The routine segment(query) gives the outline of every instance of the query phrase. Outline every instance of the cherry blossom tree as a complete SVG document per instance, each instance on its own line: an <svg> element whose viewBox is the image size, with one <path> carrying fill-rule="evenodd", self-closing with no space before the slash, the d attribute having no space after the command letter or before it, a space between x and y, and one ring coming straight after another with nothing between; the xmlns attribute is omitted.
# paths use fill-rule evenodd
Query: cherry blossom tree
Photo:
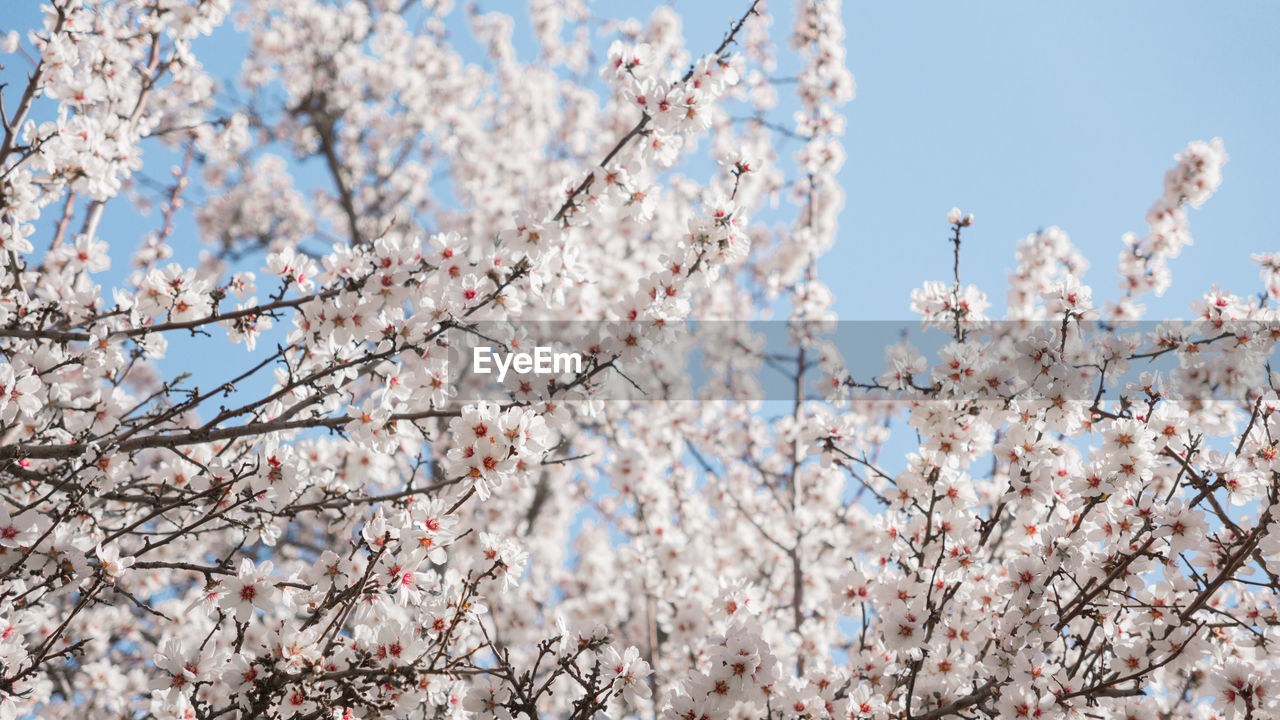
<svg viewBox="0 0 1280 720"><path fill-rule="evenodd" d="M1277 717L1280 706L1275 654L1280 586L1280 380L1266 363L1279 337L1280 255L1258 255L1263 290L1241 296L1212 286L1190 322L1144 323L1143 296L1165 292L1193 210L1219 187L1226 157L1221 140L1192 142L1176 156L1139 235L1124 237L1118 299L1095 308L1083 258L1062 229L1048 228L1019 242L1003 320L989 319L987 294L961 281L966 213L939 214L939 247L953 254L953 278L923 281L908 300L937 346L892 342L875 372L841 357L831 291L817 279L818 261L837 239L845 105L854 96L837 1L724 3L726 30L718 47L685 47L679 16L664 6L642 21L605 21L580 0L533 0L521 20L534 30L536 58L520 60L512 17L453 8L450 0L49 0L40 26L3 37L5 71L25 68L25 81L1 88L0 204L0 718L477 718L832 719ZM585 362L563 372L482 376L468 360L475 345L515 352L549 337ZM230 83L202 66L195 48L236 27L249 46ZM785 314L786 348L776 348L746 321ZM766 404L757 371L780 372L790 391ZM465 52L447 24L461 12L481 56ZM693 373L681 342L696 320L702 365ZM900 471L885 456L908 443ZM103 221L130 217L131 233Z"/></svg>

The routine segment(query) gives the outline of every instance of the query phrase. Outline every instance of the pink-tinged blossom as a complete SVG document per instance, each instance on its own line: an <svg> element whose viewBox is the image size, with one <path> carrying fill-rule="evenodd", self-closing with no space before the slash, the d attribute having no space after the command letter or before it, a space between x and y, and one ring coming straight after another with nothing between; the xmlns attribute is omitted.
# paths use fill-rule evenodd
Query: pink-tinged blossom
<svg viewBox="0 0 1280 720"><path fill-rule="evenodd" d="M225 581L226 593L219 599L219 604L235 616L237 622L246 623L252 618L255 608L271 608L278 594L272 582L273 565L269 560L257 565L247 558L243 558L235 575Z"/></svg>

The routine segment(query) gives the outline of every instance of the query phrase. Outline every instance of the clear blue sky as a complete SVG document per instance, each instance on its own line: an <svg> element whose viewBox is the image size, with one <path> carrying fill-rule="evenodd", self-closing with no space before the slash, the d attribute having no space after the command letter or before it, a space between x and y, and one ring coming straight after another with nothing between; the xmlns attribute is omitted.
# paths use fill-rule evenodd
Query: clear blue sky
<svg viewBox="0 0 1280 720"><path fill-rule="evenodd" d="M848 196L838 244L825 269L828 281L848 277L837 285L841 318L907 318L905 294L923 279L947 280L951 269L943 215L953 204L975 213L978 222L966 235L961 278L981 285L1001 311L1016 241L1042 226L1059 225L1092 262L1086 279L1103 299L1117 297L1115 267L1124 231L1144 232L1144 211L1160 193L1163 173L1187 141L1221 136L1230 157L1219 192L1189 219L1195 243L1172 263L1174 285L1163 298L1147 300L1152 317L1187 316L1186 304L1217 282L1241 294L1262 289L1249 253L1280 249L1274 212L1280 188L1280 47L1271 36L1280 28L1280 4L1256 2L910 3L852 2L845 9L850 66L858 82L858 98L847 107L849 161L841 177Z"/></svg>

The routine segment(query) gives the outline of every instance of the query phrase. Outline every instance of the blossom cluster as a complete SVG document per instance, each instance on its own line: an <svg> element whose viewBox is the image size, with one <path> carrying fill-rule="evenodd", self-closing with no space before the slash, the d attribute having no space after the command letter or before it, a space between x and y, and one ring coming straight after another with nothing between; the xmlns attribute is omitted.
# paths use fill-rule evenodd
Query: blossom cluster
<svg viewBox="0 0 1280 720"><path fill-rule="evenodd" d="M854 95L839 1L742 2L719 47L685 47L681 17L664 5L644 20L609 21L580 1L530 3L534 58L523 50L511 17L441 2L50 0L41 26L1 38L6 67L31 61L26 81L3 88L0 203L0 718L597 718L840 720L965 717L1280 717L1280 678L1272 649L1280 622L1280 380L1266 364L1279 339L1280 255L1260 254L1262 293L1204 288L1187 321L1142 323L1141 294L1166 290L1194 210L1219 188L1226 156L1221 141L1193 142L1175 158L1142 236L1124 239L1117 301L1083 283L1087 263L1062 228L1047 228L1018 241L1004 320L959 270L973 216L955 209L941 222L956 270L902 298L941 343L927 349L908 336L884 348L884 369L856 375L821 333L837 319L818 265L838 236L846 104ZM580 369L490 382L459 359L476 343L518 351L548 333L584 360ZM741 322L707 322L701 369L677 347L678 322L756 320L785 308L785 351ZM236 78L215 77L195 52L239 27L249 50ZM760 369L782 373L793 392L780 413L758 403Z"/></svg>
<svg viewBox="0 0 1280 720"><path fill-rule="evenodd" d="M1177 257L1183 246L1191 243L1186 213L1187 207L1197 208L1214 193L1222 181L1222 168L1227 159L1221 138L1209 142L1195 141L1177 156L1177 165L1166 172L1162 196L1147 210L1148 235L1141 238L1131 232L1124 237L1125 250L1121 253L1119 268L1124 299L1107 307L1103 314L1114 319L1135 319L1141 315L1141 309L1133 302L1140 294L1150 291L1159 296L1169 287L1171 281L1168 260Z"/></svg>

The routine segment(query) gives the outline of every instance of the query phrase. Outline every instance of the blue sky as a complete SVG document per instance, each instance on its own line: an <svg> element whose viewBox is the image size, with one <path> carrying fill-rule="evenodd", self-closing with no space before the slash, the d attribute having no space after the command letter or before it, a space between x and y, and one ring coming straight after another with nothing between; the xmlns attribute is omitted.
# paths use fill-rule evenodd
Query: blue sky
<svg viewBox="0 0 1280 720"><path fill-rule="evenodd" d="M847 107L849 160L841 178L848 198L837 246L827 259L824 277L835 284L841 318L907 318L906 293L925 279L948 280L951 269L943 215L953 204L976 214L977 224L966 233L961 265L962 280L980 284L1000 312L1017 240L1045 225L1061 226L1092 263L1085 280L1095 287L1095 299L1117 298L1115 266L1124 231L1144 232L1144 211L1160 193L1163 173L1188 140L1223 137L1229 157L1220 191L1189 219L1195 243L1172 263L1173 286L1163 298L1147 298L1151 318L1187 316L1187 304L1217 282L1241 295L1262 289L1249 253L1280 249L1273 214L1280 185L1280 48L1267 35L1280 25L1280 3L1227 3L884 3L856 2L845 7L850 66L858 82L858 98Z"/></svg>

